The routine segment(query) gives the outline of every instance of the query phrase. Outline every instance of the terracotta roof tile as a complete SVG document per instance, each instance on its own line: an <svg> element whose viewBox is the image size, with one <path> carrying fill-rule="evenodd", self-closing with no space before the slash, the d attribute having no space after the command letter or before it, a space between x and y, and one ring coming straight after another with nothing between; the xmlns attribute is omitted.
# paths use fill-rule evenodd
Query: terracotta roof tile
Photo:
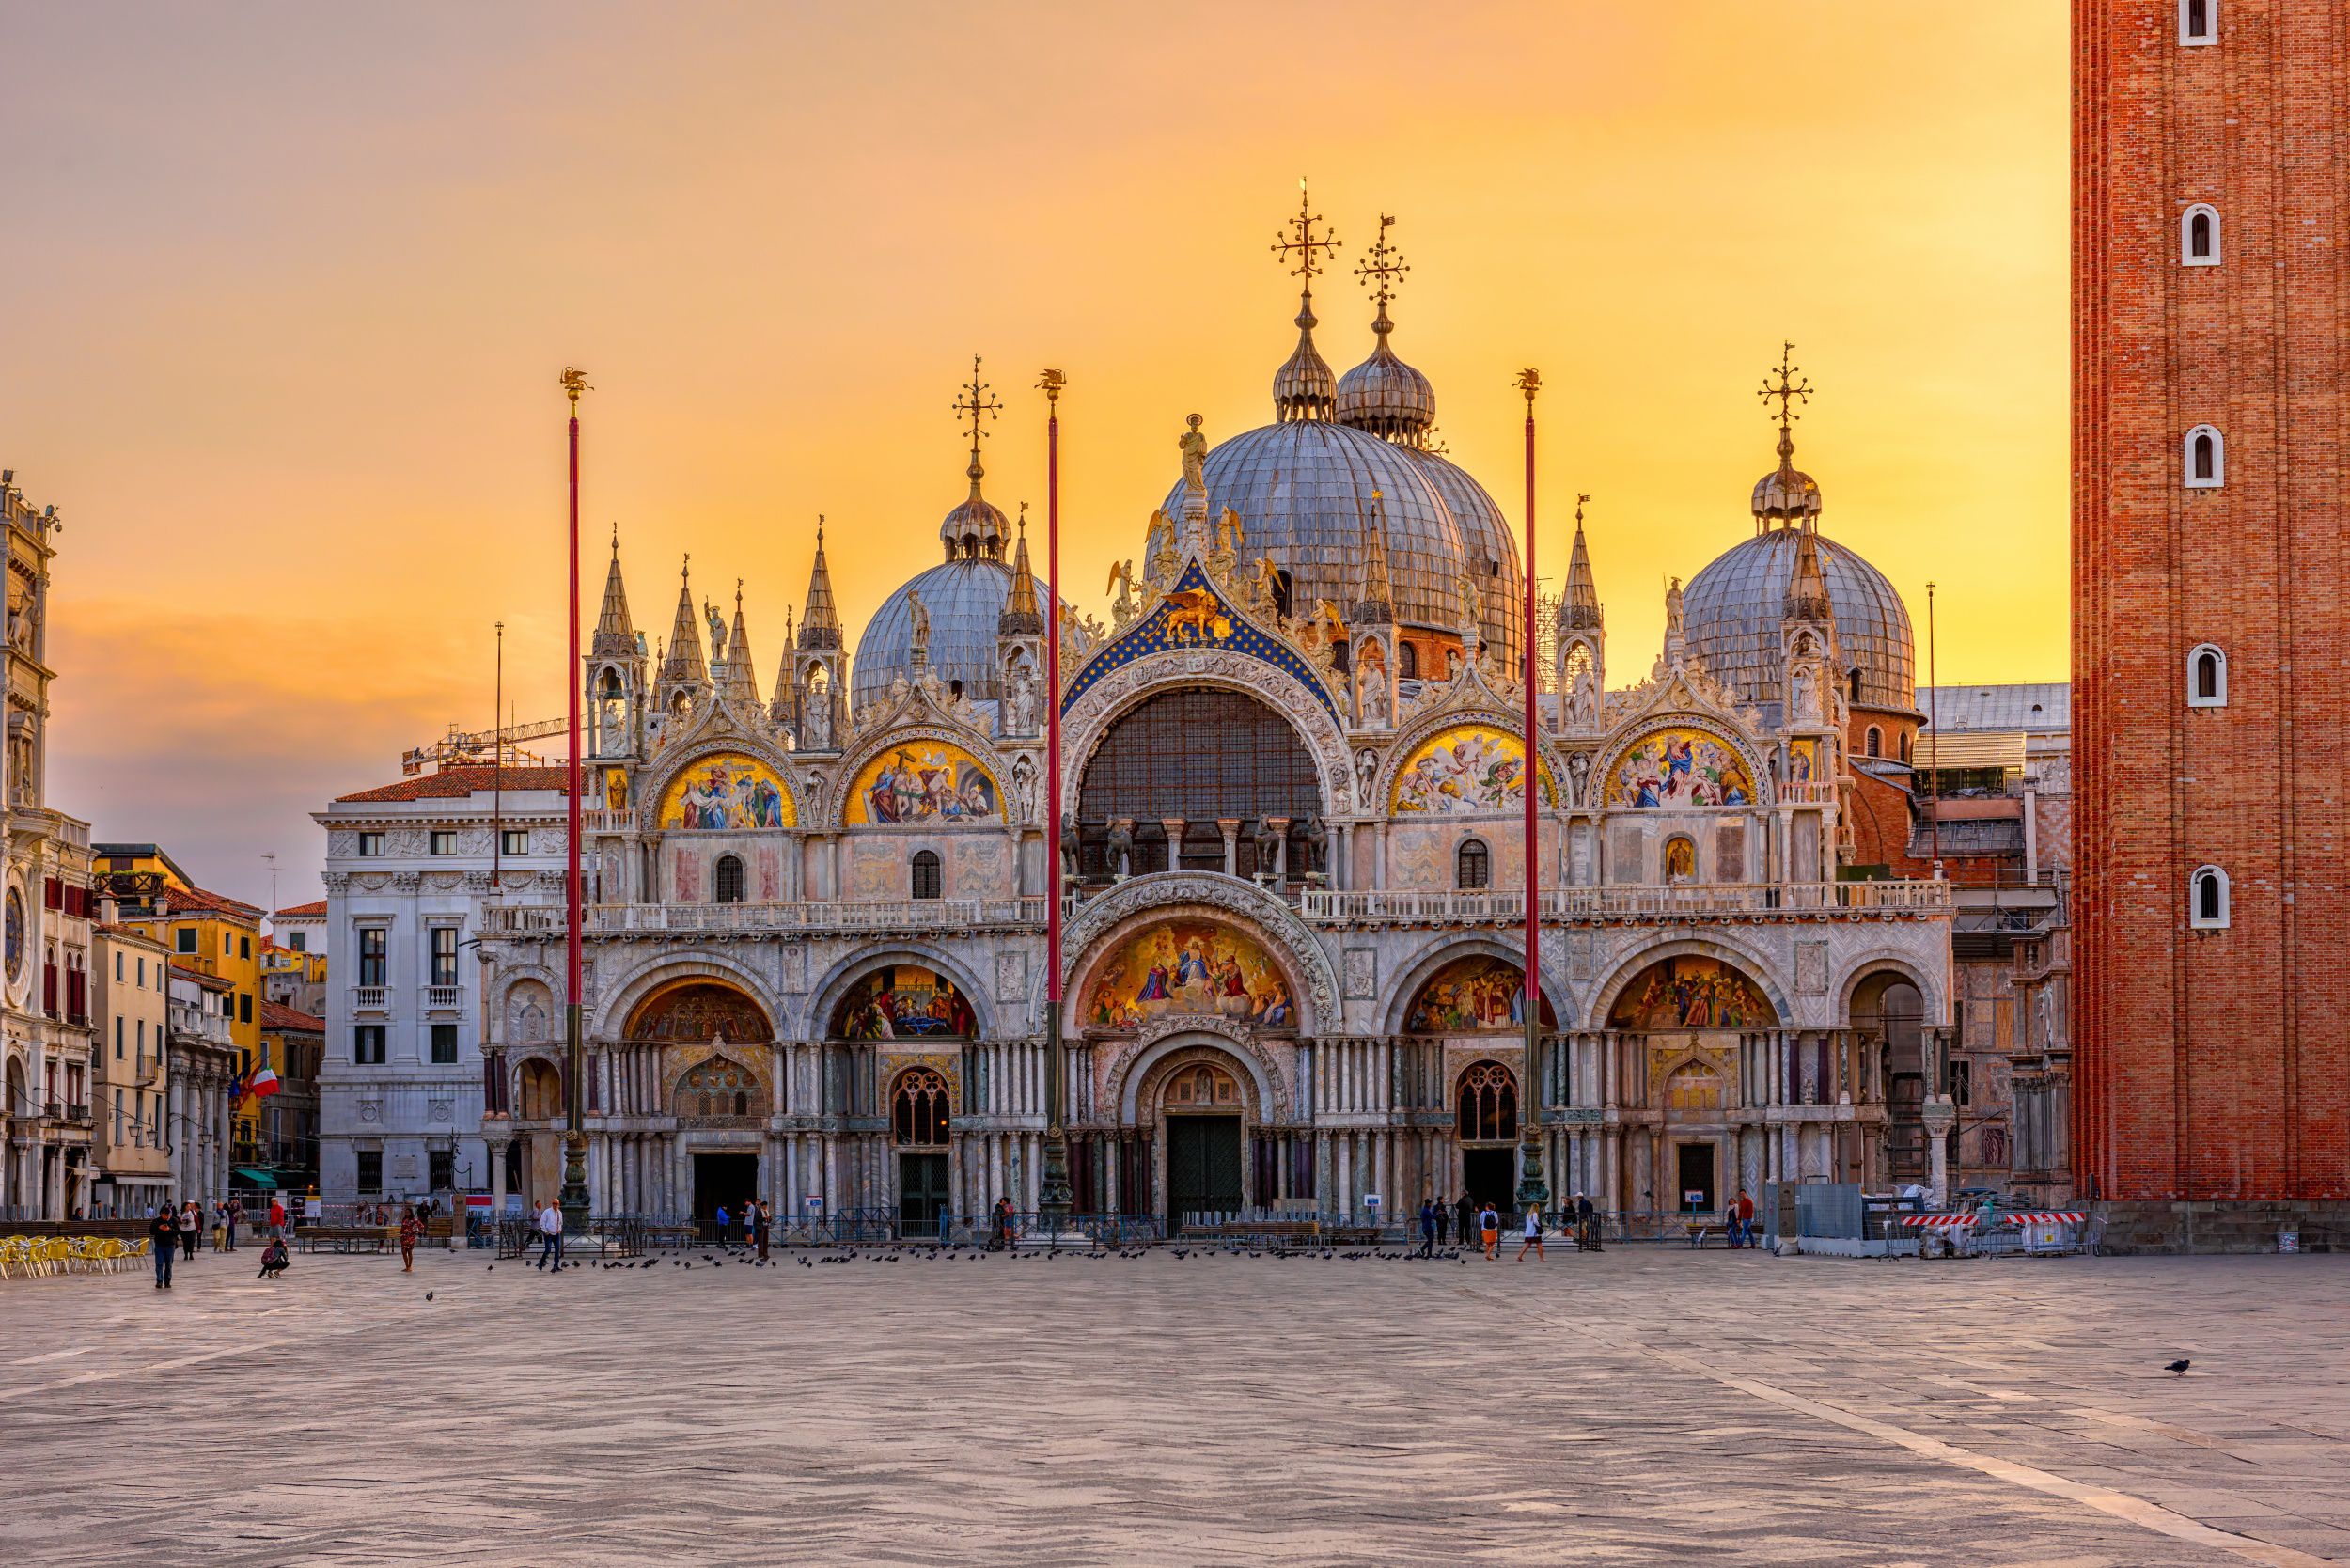
<svg viewBox="0 0 2350 1568"><path fill-rule="evenodd" d="M191 913L208 913L258 921L262 913L259 907L199 888L166 887L163 894L168 917Z"/></svg>
<svg viewBox="0 0 2350 1568"><path fill-rule="evenodd" d="M327 902L322 899L314 902L286 908L275 911L273 917L278 919L289 919L317 917L323 917L327 911Z"/></svg>
<svg viewBox="0 0 2350 1568"><path fill-rule="evenodd" d="M226 992L233 990L233 983L227 980L176 963L171 965L172 973L176 976L196 981L202 988Z"/></svg>
<svg viewBox="0 0 2350 1568"><path fill-rule="evenodd" d="M487 764L461 764L443 768L435 773L401 780L397 783L337 797L337 803L394 802L441 798L456 798L489 792L501 782L505 791L549 791L560 793L566 792L567 768L559 766L520 766L497 770Z"/></svg>
<svg viewBox="0 0 2350 1568"><path fill-rule="evenodd" d="M327 1026L324 1019L265 998L260 1002L260 1027L266 1030L290 1030L301 1032L323 1033Z"/></svg>

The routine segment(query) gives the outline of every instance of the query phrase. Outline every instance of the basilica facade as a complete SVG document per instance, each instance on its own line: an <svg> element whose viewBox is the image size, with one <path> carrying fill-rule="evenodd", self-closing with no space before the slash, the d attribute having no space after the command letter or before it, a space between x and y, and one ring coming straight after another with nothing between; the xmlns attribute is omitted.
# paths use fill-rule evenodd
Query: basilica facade
<svg viewBox="0 0 2350 1568"><path fill-rule="evenodd" d="M682 584L671 629L651 654L629 612L617 541L586 667L585 1122L598 1211L680 1214L763 1194L781 1215L872 1213L917 1235L1006 1198L1034 1210L1044 1165L1047 900L1064 899L1061 1107L1076 1210L1167 1217L1246 1209L1343 1213L1464 1194L1509 1204L1527 1147L1540 1149L1552 1193L1634 1214L1709 1209L1772 1180L1939 1181L1950 1105L1939 1093L1952 1010L1950 902L1945 883L1868 876L1855 798L1904 759L1918 722L1907 615L1881 575L1820 532L1821 487L1797 468L1782 419L1778 461L1751 494L1752 535L1669 594L1665 642L1615 680L1596 575L1579 521L1530 746L1524 731L1518 547L1486 489L1431 447L1434 390L1393 351L1384 274L1371 356L1341 378L1321 358L1308 292L1266 426L1213 444L1195 419L1176 444L1181 472L1117 572L1107 625L1050 604L1021 535L983 493L977 374L967 490L937 527L939 557L869 617L852 659L820 537L803 616L762 698L738 602L731 624ZM550 875L482 903L482 1132L499 1186L541 1201L561 1183L564 914ZM1525 1045L1523 791L1538 792L1540 1047ZM1062 798L1046 799L1046 704L1059 707ZM1046 616L1062 623L1058 689L1045 666Z"/></svg>

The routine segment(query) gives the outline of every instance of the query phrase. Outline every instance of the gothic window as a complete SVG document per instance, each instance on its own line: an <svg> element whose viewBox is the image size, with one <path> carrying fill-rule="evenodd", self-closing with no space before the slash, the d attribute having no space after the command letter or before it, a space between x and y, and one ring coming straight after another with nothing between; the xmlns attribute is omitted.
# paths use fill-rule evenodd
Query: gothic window
<svg viewBox="0 0 2350 1568"><path fill-rule="evenodd" d="M933 852L926 850L916 853L913 857L911 867L911 897L916 900L936 900L942 898L942 877L940 857Z"/></svg>
<svg viewBox="0 0 2350 1568"><path fill-rule="evenodd" d="M1419 674L1417 646L1410 641L1399 641L1397 651L1399 678L1409 680L1418 679Z"/></svg>
<svg viewBox="0 0 2350 1568"><path fill-rule="evenodd" d="M1856 666L1849 670L1847 679L1848 700L1857 703L1861 698L1861 670Z"/></svg>
<svg viewBox="0 0 2350 1568"><path fill-rule="evenodd" d="M1460 1141L1484 1143L1513 1141L1517 1135L1515 1081L1507 1068L1490 1060L1476 1062L1464 1071L1457 1084L1456 1131Z"/></svg>
<svg viewBox="0 0 2350 1568"><path fill-rule="evenodd" d="M2187 433L2185 443L2185 482L2187 488L2219 488L2225 483L2225 458L2224 438L2216 428L2206 424L2197 426Z"/></svg>
<svg viewBox="0 0 2350 1568"><path fill-rule="evenodd" d="M1321 791L1313 759L1291 724L1268 705L1237 692L1177 689L1150 698L1117 721L1085 769L1078 803L1082 873L1097 879L1111 874L1110 824L1123 818L1134 822L1131 871L1137 874L1181 868L1223 870L1226 846L1219 820L1238 820L1235 870L1245 877L1273 868L1277 845L1260 831L1266 817L1289 820L1287 867L1304 868L1302 827L1308 816L1320 811ZM1169 845L1165 823L1179 822L1180 843Z"/></svg>
<svg viewBox="0 0 2350 1568"><path fill-rule="evenodd" d="M2215 866L2206 865L2198 869L2190 878L2189 925L2192 929L2204 930L2226 929L2231 923L2229 878L2224 870Z"/></svg>
<svg viewBox="0 0 2350 1568"><path fill-rule="evenodd" d="M1490 853L1486 844L1478 839L1468 839L1459 846L1456 858L1456 886L1463 890L1483 889L1490 886Z"/></svg>
<svg viewBox="0 0 2350 1568"><path fill-rule="evenodd" d="M713 867L713 902L721 903L740 903L744 900L744 872L743 863L739 857L729 855L720 856Z"/></svg>
<svg viewBox="0 0 2350 1568"><path fill-rule="evenodd" d="M2217 18L2218 0L2179 0L2179 40L2183 45L2199 46L2216 45L2217 41Z"/></svg>
<svg viewBox="0 0 2350 1568"><path fill-rule="evenodd" d="M2220 262L2219 237L2219 216L2215 207L2199 203L2187 208L2183 215L2181 236L2182 264L2189 266L2215 266Z"/></svg>
<svg viewBox="0 0 2350 1568"><path fill-rule="evenodd" d="M1909 733L1905 731L1899 736L1899 748L1900 760L1905 764L1912 760L1912 739Z"/></svg>
<svg viewBox="0 0 2350 1568"><path fill-rule="evenodd" d="M1882 756L1882 730L1877 727L1872 725L1866 729L1864 739L1864 750L1866 755L1873 758Z"/></svg>
<svg viewBox="0 0 2350 1568"><path fill-rule="evenodd" d="M2187 701L2190 707L2224 707L2227 703L2227 662L2225 652L2215 645L2206 643L2194 648L2189 656L2189 681Z"/></svg>
<svg viewBox="0 0 2350 1568"><path fill-rule="evenodd" d="M931 1147L946 1145L949 1121L948 1088L945 1076L933 1069L913 1069L900 1075L893 1097L893 1130L896 1142L901 1146Z"/></svg>

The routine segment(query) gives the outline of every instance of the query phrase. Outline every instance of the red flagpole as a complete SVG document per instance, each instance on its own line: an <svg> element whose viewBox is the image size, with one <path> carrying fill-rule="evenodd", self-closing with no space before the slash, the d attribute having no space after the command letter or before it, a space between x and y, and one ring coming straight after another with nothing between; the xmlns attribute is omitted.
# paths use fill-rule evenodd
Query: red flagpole
<svg viewBox="0 0 2350 1568"><path fill-rule="evenodd" d="M568 655L564 682L568 693L566 949L566 992L565 1151L561 1202L567 1231L585 1231L589 1202L586 1180L587 1141L584 1128L583 933L581 855L581 664L579 605L579 395L588 388L582 371L568 367L560 379L571 402L569 428L569 588L567 597Z"/></svg>
<svg viewBox="0 0 2350 1568"><path fill-rule="evenodd" d="M1073 1202L1063 1110L1066 1093L1063 1084L1061 924L1064 889L1060 857L1061 788L1060 707L1061 703L1058 570L1058 399L1065 382L1059 369L1046 368L1039 383L1048 397L1047 603L1043 607L1046 619L1047 801L1046 849L1048 901L1046 1061L1046 1129L1039 1192L1039 1208L1056 1244Z"/></svg>
<svg viewBox="0 0 2350 1568"><path fill-rule="evenodd" d="M1528 402L1525 428L1525 504L1526 557L1523 611L1524 748L1522 789L1524 800L1525 944L1523 999L1526 1025L1524 1069L1528 1092L1523 1100L1528 1110L1519 1187L1520 1207L1541 1208L1548 1198L1541 1165L1539 1130L1545 1090L1541 1059L1540 873L1537 814L1541 770L1537 722L1535 422L1532 405L1541 382L1537 370L1522 370L1517 384Z"/></svg>

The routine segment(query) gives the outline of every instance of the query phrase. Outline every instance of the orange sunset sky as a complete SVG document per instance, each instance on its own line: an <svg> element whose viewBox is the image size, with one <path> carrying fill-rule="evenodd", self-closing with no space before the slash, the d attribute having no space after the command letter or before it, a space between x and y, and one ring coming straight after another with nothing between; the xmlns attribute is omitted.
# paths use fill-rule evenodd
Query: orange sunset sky
<svg viewBox="0 0 2350 1568"><path fill-rule="evenodd" d="M1267 252L1303 175L1345 247L1317 294L1323 353L1341 372L1369 352L1371 309L1351 274L1384 211L1413 270L1394 308L1397 350L1434 379L1442 437L1518 519L1519 367L1543 371L1540 548L1555 584L1577 490L1593 494L1589 528L1617 684L1644 674L1659 642L1663 590L1750 530L1746 494L1774 459L1756 388L1787 337L1818 392L1797 430L1798 460L1824 486L1824 528L1887 572L1923 629L1926 581L1938 581L1942 681L2060 680L2066 674L2066 14L2053 0L1952 7L1847 3L975 5L615 7L571 3L474 7L13 5L0 11L8 368L0 389L0 463L66 519L54 588L51 800L110 839L160 839L208 886L265 902L274 851L281 904L320 896L318 806L398 776L400 749L491 718L492 622L507 622L508 692L525 720L563 703L562 366L585 367L588 617L616 519L638 626L666 635L689 549L697 598L744 592L763 694L804 591L818 511L852 638L875 603L934 554L966 460L950 403L976 351L1006 408L986 447L989 496L1043 501L1042 366L1064 368L1064 582L1087 610L1170 482L1186 413L1217 440L1271 418L1268 380L1293 342L1294 285Z"/></svg>

